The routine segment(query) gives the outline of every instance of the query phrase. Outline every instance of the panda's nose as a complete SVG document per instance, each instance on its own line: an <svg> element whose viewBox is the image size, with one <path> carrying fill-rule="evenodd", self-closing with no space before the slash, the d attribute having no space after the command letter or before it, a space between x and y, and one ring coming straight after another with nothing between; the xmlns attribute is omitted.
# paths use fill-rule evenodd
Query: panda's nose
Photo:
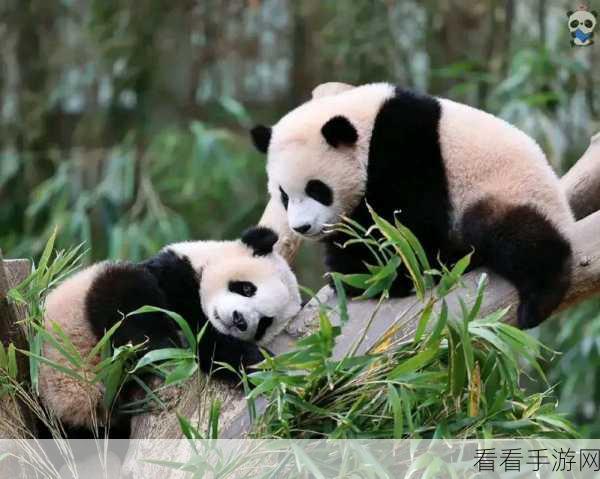
<svg viewBox="0 0 600 479"><path fill-rule="evenodd" d="M232 315L233 321L233 325L239 329L241 331L246 331L247 327L247 323L242 313L237 312L239 311L234 311Z"/></svg>
<svg viewBox="0 0 600 479"><path fill-rule="evenodd" d="M311 226L310 224L305 224L297 227L293 227L294 230L300 234L304 234L308 232L310 230Z"/></svg>

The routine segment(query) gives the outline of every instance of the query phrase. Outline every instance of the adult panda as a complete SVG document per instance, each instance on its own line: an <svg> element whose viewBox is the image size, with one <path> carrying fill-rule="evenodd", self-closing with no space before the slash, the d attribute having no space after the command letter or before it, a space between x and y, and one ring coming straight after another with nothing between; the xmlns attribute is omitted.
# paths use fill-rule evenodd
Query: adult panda
<svg viewBox="0 0 600 479"><path fill-rule="evenodd" d="M483 264L512 282L519 292L518 325L523 328L535 327L557 307L568 288L572 254L568 231L574 220L557 178L536 142L520 130L499 118L477 109L445 99L412 92L387 83L377 83L356 87L338 83L328 83L315 88L312 99L288 113L273 127L257 126L251 132L255 146L268 155L267 167L269 190L272 197L279 197L287 211L289 227L304 237L323 240L326 247L326 264L329 270L344 273L365 272L364 261L373 261L367 249L360 245L339 249L339 233L326 234L325 226L339 221L343 214L364 225L371 223L366 204L389 221L395 216L418 236L432 262L439 255L444 262L451 263L474 248L473 265ZM413 287L406 275L400 274L390 293L397 296L409 293Z"/></svg>
<svg viewBox="0 0 600 479"><path fill-rule="evenodd" d="M45 301L45 325L52 332L52 324L57 323L82 356L86 356L110 328L125 315L147 304L176 312L188 321L196 332L207 326L198 348L200 368L206 372L213 370L213 361L226 362L238 370L260 362L263 358L258 345L267 344L300 309L300 296L297 281L285 260L272 249L278 236L268 228L256 227L246 231L239 241L195 241L168 245L151 259L140 263L118 262L100 262L76 273L50 292ZM42 365L39 378L39 393L46 407L61 421L70 437L85 437L87 431L91 430L95 411L101 411L103 391L102 384L87 385L47 365ZM147 313L128 317L111 337L114 345L145 343L145 351L181 345L180 336L175 322L162 313ZM45 343L43 350L44 356L62 366L71 367L67 358L49 343ZM214 375L237 382L237 375L221 368ZM114 425L119 434L127 429L116 420Z"/></svg>

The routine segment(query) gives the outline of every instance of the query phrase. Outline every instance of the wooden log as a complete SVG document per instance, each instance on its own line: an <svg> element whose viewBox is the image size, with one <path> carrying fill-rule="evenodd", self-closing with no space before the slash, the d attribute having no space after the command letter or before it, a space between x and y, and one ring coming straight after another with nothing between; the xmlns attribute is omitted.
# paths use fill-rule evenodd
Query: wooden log
<svg viewBox="0 0 600 479"><path fill-rule="evenodd" d="M7 298L7 294L10 289L16 286L27 277L31 270L31 264L29 260L18 259L16 260L3 260L1 250L0 252L0 339L6 346L10 341L22 347L25 343L25 337L22 328L17 325L17 321L24 319L26 312L23 306L10 303ZM28 362L24 359L26 364Z"/></svg>
<svg viewBox="0 0 600 479"><path fill-rule="evenodd" d="M31 263L27 260L12 260L4 261L0 250L0 340L5 348L11 343L18 348L27 348L27 342L23 328L19 322L26 318L25 307L9 302L7 295L10 289L16 286L27 277L31 270ZM34 420L31 412L18 401L8 395L0 400L0 438L28 438L29 434L34 432ZM29 374L28 362L26 356L17 355L18 380L22 382L28 380Z"/></svg>

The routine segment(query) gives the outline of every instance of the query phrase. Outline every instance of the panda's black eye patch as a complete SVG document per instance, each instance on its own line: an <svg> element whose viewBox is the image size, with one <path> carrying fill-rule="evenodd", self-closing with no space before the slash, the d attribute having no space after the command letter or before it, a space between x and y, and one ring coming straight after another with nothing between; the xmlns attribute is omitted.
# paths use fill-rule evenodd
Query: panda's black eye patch
<svg viewBox="0 0 600 479"><path fill-rule="evenodd" d="M308 196L321 203L326 206L330 206L333 202L333 193L330 187L321 181L319 180L309 180L305 188L305 191Z"/></svg>
<svg viewBox="0 0 600 479"><path fill-rule="evenodd" d="M593 22L590 20L586 20L584 23L587 28L591 28L593 26Z"/></svg>
<svg viewBox="0 0 600 479"><path fill-rule="evenodd" d="M255 295L257 288L253 283L246 281L230 281L228 287L229 287L229 291L246 297L251 297Z"/></svg>
<svg viewBox="0 0 600 479"><path fill-rule="evenodd" d="M281 196L281 201L285 209L287 210L289 201L289 197L285 191L280 186L279 188Z"/></svg>
<svg viewBox="0 0 600 479"><path fill-rule="evenodd" d="M579 25L579 21L577 20L573 20L570 24L571 28L575 28Z"/></svg>

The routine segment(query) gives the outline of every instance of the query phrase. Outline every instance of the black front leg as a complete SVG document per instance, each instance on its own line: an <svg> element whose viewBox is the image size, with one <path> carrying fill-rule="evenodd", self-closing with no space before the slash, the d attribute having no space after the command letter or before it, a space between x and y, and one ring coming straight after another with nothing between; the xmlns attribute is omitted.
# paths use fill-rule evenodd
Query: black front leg
<svg viewBox="0 0 600 479"><path fill-rule="evenodd" d="M211 373L216 377L233 382L239 382L239 376L224 368L214 363L219 362L226 363L232 366L236 371L241 372L243 368L246 372L252 366L262 361L264 357L261 353L260 348L257 344L241 340L232 336L226 335L220 332L213 326L209 322L201 339L198 349L198 356L201 370L206 373Z"/></svg>

